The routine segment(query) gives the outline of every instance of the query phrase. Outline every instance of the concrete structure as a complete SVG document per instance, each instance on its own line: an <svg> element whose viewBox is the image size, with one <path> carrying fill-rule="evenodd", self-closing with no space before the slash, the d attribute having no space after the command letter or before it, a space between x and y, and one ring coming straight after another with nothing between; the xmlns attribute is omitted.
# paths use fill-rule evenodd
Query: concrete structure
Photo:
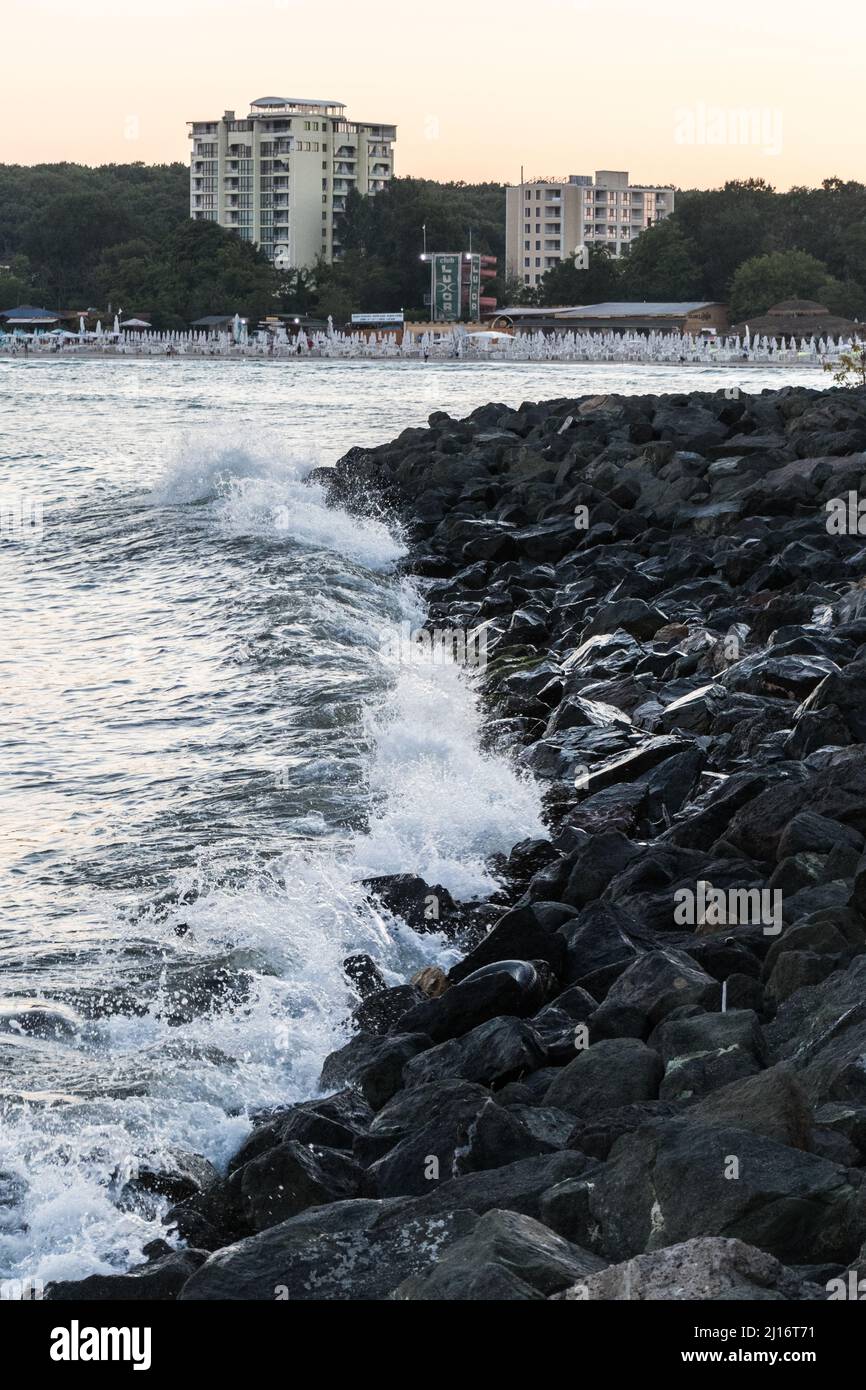
<svg viewBox="0 0 866 1390"><path fill-rule="evenodd" d="M626 252L644 229L667 218L674 209L675 195L672 187L630 185L627 171L598 171L594 175L572 175L565 179L534 179L506 188L506 274L534 288L546 272L575 253L582 246L605 245L616 258Z"/></svg>
<svg viewBox="0 0 866 1390"><path fill-rule="evenodd" d="M253 102L248 116L238 120L232 110L217 120L190 122L191 153L190 212L194 220L212 220L260 246L281 269L311 266L321 255L328 263L340 255L340 220L350 188L372 195L385 187L394 173L395 125L347 121L343 102L266 96Z"/></svg>
<svg viewBox="0 0 866 1390"><path fill-rule="evenodd" d="M651 332L699 334L706 329L724 333L728 324L727 307L720 302L606 302L582 306L535 308L519 306L499 310L491 319L489 327L512 327L519 332Z"/></svg>

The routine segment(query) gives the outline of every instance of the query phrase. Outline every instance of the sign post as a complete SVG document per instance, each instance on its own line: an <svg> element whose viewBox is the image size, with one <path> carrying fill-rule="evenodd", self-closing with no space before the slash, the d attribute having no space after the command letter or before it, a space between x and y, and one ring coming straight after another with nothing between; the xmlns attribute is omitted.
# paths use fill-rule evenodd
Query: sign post
<svg viewBox="0 0 866 1390"><path fill-rule="evenodd" d="M477 254L470 254L469 259L469 283L468 306L470 318L473 322L478 322L480 318L481 268L481 257Z"/></svg>
<svg viewBox="0 0 866 1390"><path fill-rule="evenodd" d="M461 286L461 257L459 253L435 253L432 262L432 285L431 292L433 321L456 321L460 316Z"/></svg>

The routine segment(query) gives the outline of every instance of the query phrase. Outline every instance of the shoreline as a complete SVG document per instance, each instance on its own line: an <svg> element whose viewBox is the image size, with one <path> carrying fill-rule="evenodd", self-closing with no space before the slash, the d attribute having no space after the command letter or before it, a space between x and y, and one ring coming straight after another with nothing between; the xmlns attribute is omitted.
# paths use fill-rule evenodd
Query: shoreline
<svg viewBox="0 0 866 1390"><path fill-rule="evenodd" d="M143 1297L445 1300L662 1298L767 1297L813 1301L856 1265L866 1234L860 1179L866 1169L866 1118L855 1073L866 1039L857 1004L866 985L866 601L857 528L831 530L827 505L856 494L866 473L866 397L860 392L789 387L760 395L598 396L478 409L462 421L441 412L380 447L354 450L314 476L337 506L398 521L409 536L408 569L425 589L428 628L486 635L480 690L487 739L544 787L548 834L516 846L495 865L503 889L484 903L457 903L445 889L405 874L368 881L368 893L422 935L434 926L462 954L446 975L434 966L389 989L368 956L346 960L357 1032L324 1063L319 1097L260 1116L222 1181L177 1204L168 1216L188 1247L157 1252L142 1270L49 1289L47 1297L109 1298L135 1279ZM345 1240L351 1231L353 1267L345 1271Z"/></svg>
<svg viewBox="0 0 866 1390"><path fill-rule="evenodd" d="M18 362L122 361L127 360L187 364L195 362L251 362L263 364L299 366L308 362L375 365L400 363L426 368L462 366L473 364L497 364L535 366L544 364L568 366L616 367L725 370L770 369L781 370L811 370L824 374L823 364L812 360L776 361L772 359L737 359L729 361L708 361L702 358L680 361L637 359L625 356L607 359L573 356L525 358L496 353L474 353L459 357L432 357L426 362L418 355L400 354L330 354L309 352L301 356L248 353L183 353L87 351L83 353L45 352L13 352L0 346L0 359Z"/></svg>

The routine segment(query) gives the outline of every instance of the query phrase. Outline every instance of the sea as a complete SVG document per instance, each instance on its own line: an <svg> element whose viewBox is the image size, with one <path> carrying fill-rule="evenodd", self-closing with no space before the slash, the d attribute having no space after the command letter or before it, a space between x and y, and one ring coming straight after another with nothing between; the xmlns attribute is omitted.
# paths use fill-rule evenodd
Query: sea
<svg viewBox="0 0 866 1390"><path fill-rule="evenodd" d="M321 487L304 481L313 467L332 464L352 446L382 443L441 409L460 417L481 405L605 393L823 386L815 371L505 362L125 360L0 360L0 1291L133 1267L150 1241L165 1234L166 1199L146 1190L140 1176L200 1154L221 1170L249 1131L256 1111L315 1095L323 1058L348 1038L353 1001L341 968L347 953L367 952L392 984L425 965L453 960L449 944L435 933L419 936L366 898L365 877L413 872L467 900L496 890L489 857L544 829L539 792L506 758L482 753L473 676L439 658L408 660L393 631L423 622L423 593L399 571L406 542L385 524L327 508Z"/></svg>

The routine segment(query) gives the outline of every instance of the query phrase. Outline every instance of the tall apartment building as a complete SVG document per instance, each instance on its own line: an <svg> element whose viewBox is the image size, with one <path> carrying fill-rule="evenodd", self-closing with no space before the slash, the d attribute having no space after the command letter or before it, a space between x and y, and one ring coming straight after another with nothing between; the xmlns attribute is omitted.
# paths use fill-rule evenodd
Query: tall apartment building
<svg viewBox="0 0 866 1390"><path fill-rule="evenodd" d="M253 102L248 116L238 120L233 111L226 111L222 119L190 122L191 153L190 208L193 220L213 220L259 246L282 267L311 266L320 255L329 262L340 255L340 220L350 188L369 195L384 189L393 174L396 127L390 124L347 121L343 102L266 96Z"/></svg>
<svg viewBox="0 0 866 1390"><path fill-rule="evenodd" d="M627 171L599 171L593 177L575 174L566 179L537 179L506 188L506 260L507 274L534 288L545 273L584 246L604 244L616 258L624 254L642 231L669 216L674 209L674 191L671 187L630 185Z"/></svg>

